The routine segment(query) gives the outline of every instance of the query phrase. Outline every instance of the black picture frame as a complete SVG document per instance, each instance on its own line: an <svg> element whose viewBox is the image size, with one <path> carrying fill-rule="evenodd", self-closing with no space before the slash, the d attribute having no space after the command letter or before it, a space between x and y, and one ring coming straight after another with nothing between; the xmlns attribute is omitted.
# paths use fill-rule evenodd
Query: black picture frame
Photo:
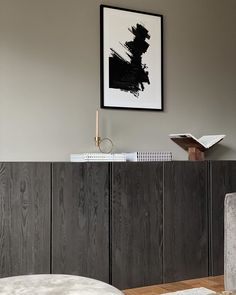
<svg viewBox="0 0 236 295"><path fill-rule="evenodd" d="M101 108L106 109L120 109L133 110L160 111L164 111L163 102L163 15L105 5L100 5L100 68ZM143 57L151 47L151 49L145 61Z"/></svg>

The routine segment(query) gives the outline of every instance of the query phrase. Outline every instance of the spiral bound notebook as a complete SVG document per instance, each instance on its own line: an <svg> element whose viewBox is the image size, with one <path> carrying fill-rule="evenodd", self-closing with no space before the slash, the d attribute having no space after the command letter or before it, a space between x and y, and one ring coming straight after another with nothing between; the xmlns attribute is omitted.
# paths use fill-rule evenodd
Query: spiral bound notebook
<svg viewBox="0 0 236 295"><path fill-rule="evenodd" d="M170 152L146 152L142 151L140 152L126 153L126 159L127 161L140 162L147 162L164 161L171 161L172 159L172 153Z"/></svg>

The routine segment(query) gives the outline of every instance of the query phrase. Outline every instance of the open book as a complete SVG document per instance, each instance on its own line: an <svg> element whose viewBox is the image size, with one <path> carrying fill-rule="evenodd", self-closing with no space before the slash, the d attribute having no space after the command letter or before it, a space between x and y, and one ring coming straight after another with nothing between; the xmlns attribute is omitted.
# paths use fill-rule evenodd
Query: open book
<svg viewBox="0 0 236 295"><path fill-rule="evenodd" d="M170 134L169 136L173 141L184 149L187 150L191 147L195 147L203 151L213 146L222 140L225 136L226 135L207 135L203 136L198 139L196 138L191 134Z"/></svg>

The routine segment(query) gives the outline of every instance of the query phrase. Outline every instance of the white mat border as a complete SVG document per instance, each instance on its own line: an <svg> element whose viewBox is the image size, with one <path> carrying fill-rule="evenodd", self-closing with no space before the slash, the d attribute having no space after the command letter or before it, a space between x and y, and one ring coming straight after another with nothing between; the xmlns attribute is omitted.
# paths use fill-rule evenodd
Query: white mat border
<svg viewBox="0 0 236 295"><path fill-rule="evenodd" d="M163 295L207 295L214 294L215 292L209 289L202 287L200 288L193 288L179 291L167 293L163 293Z"/></svg>

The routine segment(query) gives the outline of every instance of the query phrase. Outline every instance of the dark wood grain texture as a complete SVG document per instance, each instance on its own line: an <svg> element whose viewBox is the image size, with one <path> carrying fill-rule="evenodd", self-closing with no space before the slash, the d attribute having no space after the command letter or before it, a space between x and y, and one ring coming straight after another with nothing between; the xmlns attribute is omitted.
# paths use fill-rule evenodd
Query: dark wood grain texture
<svg viewBox="0 0 236 295"><path fill-rule="evenodd" d="M163 248L164 254L163 258L164 278L164 282L169 282L193 278L203 277L208 275L208 222L207 199L207 162L200 162L182 161L180 162L168 162L164 164L164 243Z"/></svg>
<svg viewBox="0 0 236 295"><path fill-rule="evenodd" d="M162 282L162 226L163 182L163 164L161 163L113 163L112 166L112 265L112 284L121 289L150 285Z"/></svg>
<svg viewBox="0 0 236 295"><path fill-rule="evenodd" d="M53 225L52 272L86 276L108 282L109 278L109 202L109 164L105 163L53 163Z"/></svg>
<svg viewBox="0 0 236 295"><path fill-rule="evenodd" d="M211 263L212 271L212 275L219 275L224 273L224 198L227 193L236 192L236 161L211 161L210 164L211 196L211 242L212 240L211 249L211 255L212 259Z"/></svg>
<svg viewBox="0 0 236 295"><path fill-rule="evenodd" d="M43 273L50 273L50 195L51 167L50 163L21 163L0 163L0 277L28 274Z"/></svg>

